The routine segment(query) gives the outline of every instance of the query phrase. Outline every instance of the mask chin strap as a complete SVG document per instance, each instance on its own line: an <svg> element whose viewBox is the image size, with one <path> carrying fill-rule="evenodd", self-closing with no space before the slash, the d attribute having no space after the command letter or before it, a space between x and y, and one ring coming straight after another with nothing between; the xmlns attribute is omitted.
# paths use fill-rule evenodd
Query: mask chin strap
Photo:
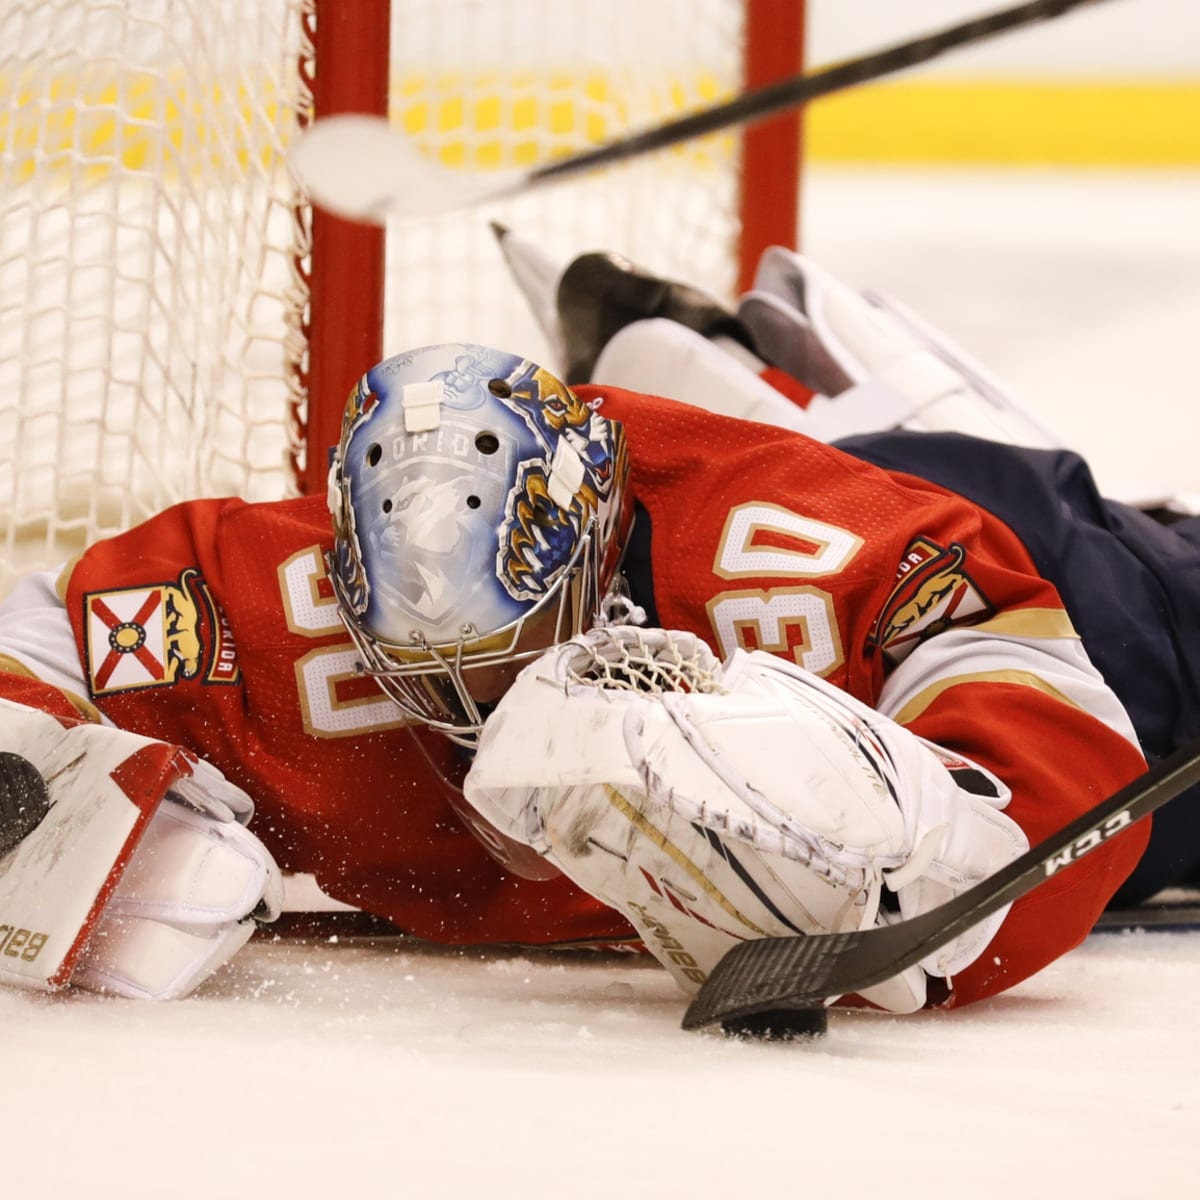
<svg viewBox="0 0 1200 1200"><path fill-rule="evenodd" d="M423 635L418 632L414 632L414 644L440 666L441 674L432 671L419 673L439 678L443 675L450 681L467 723L436 722L406 706L401 705L410 715L442 733L457 744L474 750L486 715L469 691L462 668L463 647L466 640L478 635L473 626L466 626L456 647L453 662L437 648L428 644ZM404 677L385 667L376 674L377 679L384 678L393 681Z"/></svg>
<svg viewBox="0 0 1200 1200"><path fill-rule="evenodd" d="M644 608L632 601L628 593L628 586L623 576L619 575L614 579L612 589L600 600L595 626L600 627L627 625L646 627L648 615Z"/></svg>

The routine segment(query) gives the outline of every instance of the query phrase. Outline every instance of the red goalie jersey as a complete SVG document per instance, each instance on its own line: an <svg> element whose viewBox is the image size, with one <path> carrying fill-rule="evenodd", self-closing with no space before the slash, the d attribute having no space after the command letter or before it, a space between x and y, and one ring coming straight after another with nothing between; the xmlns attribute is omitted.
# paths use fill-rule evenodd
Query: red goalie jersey
<svg viewBox="0 0 1200 1200"><path fill-rule="evenodd" d="M1025 548L1006 525L965 500L923 480L879 470L826 445L773 427L732 420L614 389L581 386L576 391L626 427L637 499L648 517L627 564L634 599L652 611L654 624L696 632L722 656L739 646L787 656L934 743L996 773L1013 792L1007 811L1034 845L1146 769L1129 718L1089 661L1054 588L1039 576ZM954 980L950 1004L965 1003L1008 988L1080 942L1146 848L1148 820L1092 860L1073 866L1016 903L984 955Z"/></svg>
<svg viewBox="0 0 1200 1200"><path fill-rule="evenodd" d="M453 815L440 772L456 777L461 770L450 742L426 739L438 760L435 771L392 702L355 669L356 655L339 619L322 561L333 539L323 498L261 504L230 500L197 501L172 507L131 531L91 547L60 581L88 702L120 727L188 746L245 789L257 805L252 827L284 870L313 873L328 895L390 920L415 936L456 944L508 942L539 944L630 935L624 921L561 877L537 884L506 872ZM77 717L65 696L18 674L0 675L0 695ZM12 654L0 624L0 656ZM64 656L47 646L42 658L57 661Z"/></svg>
<svg viewBox="0 0 1200 1200"><path fill-rule="evenodd" d="M1145 769L1125 713L1090 665L1057 597L1008 528L958 497L916 479L891 475L798 435L647 397L589 386L578 391L627 427L636 496L646 515L629 563L633 594L663 626L695 632L724 654L741 644L790 657L926 738L995 772L1014 792L1008 812L1035 843ZM322 561L333 539L322 499L267 504L208 500L182 505L87 551L61 583L88 703L119 726L191 747L249 792L258 805L252 828L288 870L313 872L329 894L381 916L417 936L450 942L546 943L628 936L625 921L562 879L536 883L507 874L457 821L438 780L389 700L355 672L355 653L341 626ZM988 951L954 982L951 1002L960 1004L1009 987L1081 941L1142 852L1145 827L1111 842L1016 904ZM0 676L0 694L59 711L70 708L62 693L14 671ZM30 672L33 659L5 645L0 623L0 653ZM439 769L454 772L454 750L446 743Z"/></svg>

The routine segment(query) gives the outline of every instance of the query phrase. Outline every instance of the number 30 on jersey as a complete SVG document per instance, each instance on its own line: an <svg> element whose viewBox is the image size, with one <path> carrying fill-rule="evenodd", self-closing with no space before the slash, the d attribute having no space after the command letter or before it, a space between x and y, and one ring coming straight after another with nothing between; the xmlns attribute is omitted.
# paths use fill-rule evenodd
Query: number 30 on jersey
<svg viewBox="0 0 1200 1200"><path fill-rule="evenodd" d="M753 648L787 656L814 673L826 677L845 661L832 594L814 584L792 582L771 588L727 589L708 602L707 611L722 657L739 647ZM863 539L845 530L771 504L749 503L732 509L726 521L713 568L716 575L731 581L777 576L789 580L822 578L843 571L862 547Z"/></svg>

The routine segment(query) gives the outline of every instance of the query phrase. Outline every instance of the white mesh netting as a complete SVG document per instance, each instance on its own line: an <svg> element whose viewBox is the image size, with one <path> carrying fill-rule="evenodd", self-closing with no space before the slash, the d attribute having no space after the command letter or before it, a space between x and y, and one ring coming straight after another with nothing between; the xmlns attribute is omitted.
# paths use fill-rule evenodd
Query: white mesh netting
<svg viewBox="0 0 1200 1200"><path fill-rule="evenodd" d="M308 250L307 214L296 210L283 155L310 100L298 65L308 55L312 0L126 0L11 0L0 13L0 592L27 566L51 564L181 498L223 494L269 499L294 488L291 466L306 290L297 266ZM550 0L397 0L392 24L391 117L444 162L470 169L535 164L726 96L740 85L743 6L735 0L583 0L569 5ZM735 275L737 140L720 135L482 211L394 224L388 236L385 351L441 340L477 340L545 358L545 341L507 277L487 224L495 216L564 257L586 249L615 249L651 267L728 293Z"/></svg>

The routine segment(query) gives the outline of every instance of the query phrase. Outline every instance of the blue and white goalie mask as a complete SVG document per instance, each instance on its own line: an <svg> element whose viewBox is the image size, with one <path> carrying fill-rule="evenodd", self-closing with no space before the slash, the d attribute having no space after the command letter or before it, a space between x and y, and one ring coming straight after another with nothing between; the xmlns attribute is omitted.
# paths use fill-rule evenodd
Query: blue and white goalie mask
<svg viewBox="0 0 1200 1200"><path fill-rule="evenodd" d="M620 424L601 417L549 372L515 354L470 344L443 344L416 349L385 360L362 377L350 395L330 473L329 500L336 535L330 573L345 622L362 656L363 668L407 714L471 746L492 703L499 699L524 664L550 645L591 627L618 568L632 513L625 439Z"/></svg>

